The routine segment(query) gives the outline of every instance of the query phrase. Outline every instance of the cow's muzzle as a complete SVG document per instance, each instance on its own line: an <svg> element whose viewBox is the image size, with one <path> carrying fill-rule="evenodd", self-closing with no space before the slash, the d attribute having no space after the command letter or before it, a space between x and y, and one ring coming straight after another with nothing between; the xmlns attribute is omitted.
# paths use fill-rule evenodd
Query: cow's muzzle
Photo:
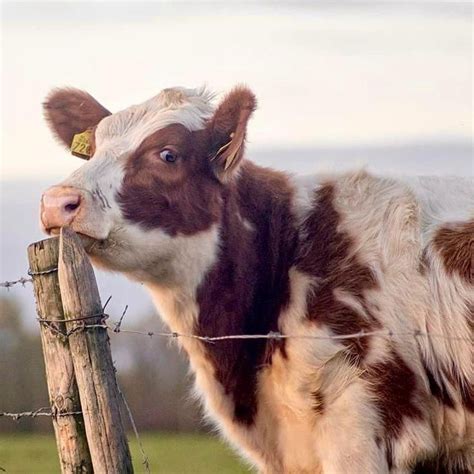
<svg viewBox="0 0 474 474"><path fill-rule="evenodd" d="M61 227L70 225L80 211L83 198L81 191L73 187L59 186L54 186L46 191L43 195L41 200L40 217L43 228L48 234L53 234L58 233Z"/></svg>

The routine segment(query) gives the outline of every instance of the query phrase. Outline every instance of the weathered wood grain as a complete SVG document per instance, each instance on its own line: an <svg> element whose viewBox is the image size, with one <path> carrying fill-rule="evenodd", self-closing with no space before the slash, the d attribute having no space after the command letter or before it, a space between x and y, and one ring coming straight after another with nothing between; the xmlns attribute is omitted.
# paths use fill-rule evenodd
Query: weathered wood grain
<svg viewBox="0 0 474 474"><path fill-rule="evenodd" d="M65 474L91 473L93 469L86 436L83 414L65 415L61 413L81 413L81 408L78 389L75 380L74 368L67 338L60 333L65 331L65 323L52 322L49 326L44 323L40 325L41 338L45 365L48 390L52 412L60 415L52 418L60 462L61 472ZM33 276L33 282L37 311L39 318L49 320L60 320L64 319L62 304L57 271ZM52 269L57 268L59 251L59 238L52 238L33 243L28 248L28 256L31 272L42 272Z"/></svg>
<svg viewBox="0 0 474 474"><path fill-rule="evenodd" d="M67 330L72 332L69 337L69 342L83 411L86 431L94 470L97 474L108 473L133 473L132 462L120 412L121 400L119 391L117 386L107 330L101 327L81 329L84 324L91 325L100 324L102 319L102 307L93 269L77 235L70 229L64 227L61 231L58 271L61 295L64 311L65 320L76 319L66 323ZM78 322L78 318L88 318Z"/></svg>

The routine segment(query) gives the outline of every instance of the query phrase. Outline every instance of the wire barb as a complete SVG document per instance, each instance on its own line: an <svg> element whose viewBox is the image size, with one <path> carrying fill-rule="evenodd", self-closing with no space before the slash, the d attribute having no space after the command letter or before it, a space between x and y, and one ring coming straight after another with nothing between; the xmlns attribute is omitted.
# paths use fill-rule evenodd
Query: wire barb
<svg viewBox="0 0 474 474"><path fill-rule="evenodd" d="M114 329L113 327L113 332L117 333L120 332L123 319L126 314L128 309L128 305L126 305L122 314L118 322L116 323Z"/></svg>
<svg viewBox="0 0 474 474"><path fill-rule="evenodd" d="M8 281L0 282L0 287L5 288L8 290L13 286L20 284L24 287L26 286L26 283L30 283L34 280L31 278L20 277L19 279L11 281Z"/></svg>
<svg viewBox="0 0 474 474"><path fill-rule="evenodd" d="M7 281L0 282L0 287L5 288L8 290L13 286L20 284L25 288L26 283L33 283L33 277L40 275L44 275L53 273L58 271L58 267L54 267L49 269L41 271L34 271L30 269L27 272L31 278L21 277L17 280Z"/></svg>

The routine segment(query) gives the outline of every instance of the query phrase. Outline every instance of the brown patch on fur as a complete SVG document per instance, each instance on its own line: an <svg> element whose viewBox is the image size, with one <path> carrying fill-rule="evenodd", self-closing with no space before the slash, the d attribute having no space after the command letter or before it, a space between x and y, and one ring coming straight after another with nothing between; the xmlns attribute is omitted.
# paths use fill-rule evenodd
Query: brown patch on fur
<svg viewBox="0 0 474 474"><path fill-rule="evenodd" d="M444 381L442 379L439 383L434 375L424 362L423 363L424 369L426 373L431 394L437 399L444 405L451 408L454 408L454 402Z"/></svg>
<svg viewBox="0 0 474 474"><path fill-rule="evenodd" d="M387 463L387 466L390 472L393 466L393 456L392 447L391 443L386 443L386 450L385 454Z"/></svg>
<svg viewBox="0 0 474 474"><path fill-rule="evenodd" d="M460 373L453 368L451 370L443 369L441 374L437 379L427 365L426 361L423 360L423 365L426 373L431 394L447 407L451 408L455 408L455 401L450 394L459 394L461 403L464 407L471 412L474 411L474 388L471 382L465 379ZM448 386L452 388L450 392Z"/></svg>
<svg viewBox="0 0 474 474"><path fill-rule="evenodd" d="M405 418L418 419L423 419L423 414L420 408L419 389L415 374L400 356L392 350L391 358L383 362L378 363L367 369L363 376L367 380L371 383L371 388L376 398L376 404L379 410L387 437L396 439L400 435Z"/></svg>
<svg viewBox="0 0 474 474"><path fill-rule="evenodd" d="M92 129L105 117L112 114L86 92L72 88L65 88L63 89L56 89L51 92L46 99L43 105L44 109L44 115L53 133L58 140L67 147L70 147L75 134L83 132L88 129Z"/></svg>
<svg viewBox="0 0 474 474"><path fill-rule="evenodd" d="M369 289L376 288L377 284L375 277L369 268L358 262L355 256L349 255L352 242L348 234L341 232L338 228L340 217L333 205L334 187L328 184L316 191L314 201L314 209L308 216L303 224L302 235L306 236L300 245L297 263L299 269L317 278L317 283L307 299L308 317L320 324L328 326L334 334L341 335L373 330L381 326L369 311L364 299L364 291ZM343 341L347 345L355 363L364 358L368 349L369 337ZM334 292L337 288L360 300L366 314L366 318L336 299Z"/></svg>
<svg viewBox="0 0 474 474"><path fill-rule="evenodd" d="M462 380L460 384L461 401L464 407L469 411L474 412L474 389L473 385L470 381Z"/></svg>
<svg viewBox="0 0 474 474"><path fill-rule="evenodd" d="M221 187L214 177L221 179L237 166L243 155L247 121L256 106L256 99L251 91L243 87L237 87L225 98L204 130L192 132L179 124L172 124L152 134L143 141L128 161L122 188L118 197L125 218L146 228L159 228L172 235L180 234L190 235L207 229L220 218L221 208L219 201L221 194ZM171 163L163 162L159 155L166 147L177 153L178 161ZM216 152L228 144L224 149L216 157Z"/></svg>
<svg viewBox="0 0 474 474"><path fill-rule="evenodd" d="M214 178L206 157L206 148L208 138L204 131L191 132L179 124L172 124L148 136L128 160L125 170L124 180L118 198L124 217L128 220L139 224L147 229L158 228L172 235L181 234L190 235L207 229L219 219L221 210L219 202L220 186ZM178 156L176 162L164 162L159 155L165 149L172 149Z"/></svg>
<svg viewBox="0 0 474 474"><path fill-rule="evenodd" d="M238 334L263 334L279 331L278 318L281 310L288 304L290 294L289 269L293 263L297 237L290 209L292 191L285 175L258 167L250 163L244 163L239 178L225 186L222 191L223 207L221 225L221 251L218 262L208 274L198 291L197 298L200 310L196 333L202 336ZM257 383L259 370L272 363L273 354L278 350L286 357L284 340L228 340L204 347L215 370L215 375L227 394L231 396L235 404L234 415L236 421L248 425L252 423L257 412ZM245 230L238 214L254 226L254 230Z"/></svg>
<svg viewBox="0 0 474 474"><path fill-rule="evenodd" d="M424 249L420 257L418 264L418 271L421 275L425 276L427 274L430 267L429 259L428 258L426 249Z"/></svg>
<svg viewBox="0 0 474 474"><path fill-rule="evenodd" d="M439 253L443 261L446 272L449 274L457 273L461 278L474 285L474 221L467 222L454 224L448 227L443 227L437 231L433 240L433 244L435 248Z"/></svg>
<svg viewBox="0 0 474 474"><path fill-rule="evenodd" d="M469 467L470 463L470 459L465 459L463 455L458 453L451 453L447 454L443 453L438 453L438 455L431 458L420 461L416 464L413 470L413 474L472 474L471 468Z"/></svg>
<svg viewBox="0 0 474 474"><path fill-rule="evenodd" d="M473 383L469 380L461 379L459 383L460 387L461 399L463 406L470 411L474 413L474 387ZM467 305L467 320L470 331L470 334L472 334L474 330L474 302L469 302Z"/></svg>

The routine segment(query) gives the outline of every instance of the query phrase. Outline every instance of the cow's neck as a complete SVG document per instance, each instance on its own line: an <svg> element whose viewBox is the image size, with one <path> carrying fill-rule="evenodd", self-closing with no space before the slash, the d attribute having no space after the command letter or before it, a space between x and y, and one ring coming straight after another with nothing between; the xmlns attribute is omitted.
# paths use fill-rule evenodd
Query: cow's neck
<svg viewBox="0 0 474 474"><path fill-rule="evenodd" d="M219 230L219 242L214 264L210 267L198 286L191 291L183 289L162 289L154 292L158 307L173 331L188 332L201 336L213 336L255 334L266 334L272 331L278 331L278 314L289 298L288 270L293 260L296 244L296 232L290 208L293 195L286 175L263 169L249 163L243 167L240 175L223 196L223 212ZM261 340L229 340L211 344L199 344L191 340L182 340L183 344L190 356L194 368L205 365L204 359L212 366L215 376L226 392L232 395L235 405L235 417L242 422L251 423L255 410L255 389L257 369L269 362L275 349L284 351L284 344Z"/></svg>
<svg viewBox="0 0 474 474"><path fill-rule="evenodd" d="M247 332L266 332L277 329L276 325L275 311L288 297L288 271L292 261L296 243L296 234L290 209L292 193L285 175L247 163L235 184L224 197L224 208L220 231L219 254L216 262L199 286L197 293L197 301L200 311L196 332L203 335L243 334Z"/></svg>
<svg viewBox="0 0 474 474"><path fill-rule="evenodd" d="M176 277L173 285L148 280L148 284L160 309L165 313L181 313L191 301L199 306L199 323L191 327L186 324L186 329L196 334L204 332L209 323L207 315L216 313L213 308L227 302L221 310L228 314L240 315L231 318L235 324L244 324L245 315L252 314L268 302L270 295L272 301L287 298L287 275L295 245L295 231L290 210L292 191L286 174L263 168L248 162L242 167L240 175L227 189L223 196L222 216L220 222L201 233L188 239L182 238L178 259L174 263ZM184 329L183 325L174 323L174 317L169 320L167 314L162 314L172 330ZM219 317L215 331L224 332L222 321Z"/></svg>

